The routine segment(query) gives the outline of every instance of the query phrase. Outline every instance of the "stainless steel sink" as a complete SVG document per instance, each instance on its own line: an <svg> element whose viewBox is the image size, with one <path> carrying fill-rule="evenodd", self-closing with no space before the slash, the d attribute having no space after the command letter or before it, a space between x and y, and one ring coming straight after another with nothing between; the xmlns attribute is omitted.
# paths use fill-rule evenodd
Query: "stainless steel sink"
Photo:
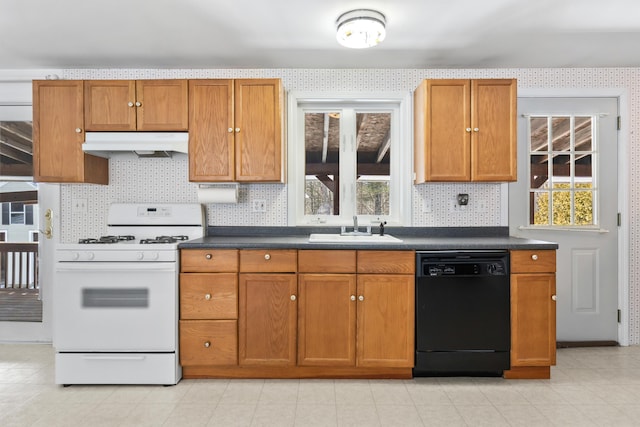
<svg viewBox="0 0 640 427"><path fill-rule="evenodd" d="M402 240L390 235L385 235L381 236L376 234L366 235L352 235L330 234L310 234L309 239L309 243L365 243L375 244L384 243L402 243Z"/></svg>

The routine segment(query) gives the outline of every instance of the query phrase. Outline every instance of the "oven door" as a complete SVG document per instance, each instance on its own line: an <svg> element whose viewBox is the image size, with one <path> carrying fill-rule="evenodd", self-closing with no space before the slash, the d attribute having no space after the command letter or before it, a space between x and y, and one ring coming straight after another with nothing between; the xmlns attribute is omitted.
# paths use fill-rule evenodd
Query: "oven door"
<svg viewBox="0 0 640 427"><path fill-rule="evenodd" d="M177 346L177 303L178 282L177 263L151 262L86 262L77 263L61 262L56 265L53 298L53 344L58 352L174 352Z"/></svg>

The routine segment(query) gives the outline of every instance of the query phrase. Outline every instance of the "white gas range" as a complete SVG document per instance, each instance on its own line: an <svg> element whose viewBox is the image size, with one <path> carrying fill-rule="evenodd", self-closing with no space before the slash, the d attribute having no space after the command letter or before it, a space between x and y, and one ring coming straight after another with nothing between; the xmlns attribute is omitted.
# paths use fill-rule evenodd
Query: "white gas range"
<svg viewBox="0 0 640 427"><path fill-rule="evenodd" d="M60 244L56 252L56 271L53 296L53 344L56 351L55 366L55 383L60 384L176 384L181 377L178 353L178 291L179 257L177 246L180 242L201 237L205 234L205 219L202 204L111 204L108 214L108 236L82 239L76 244Z"/></svg>

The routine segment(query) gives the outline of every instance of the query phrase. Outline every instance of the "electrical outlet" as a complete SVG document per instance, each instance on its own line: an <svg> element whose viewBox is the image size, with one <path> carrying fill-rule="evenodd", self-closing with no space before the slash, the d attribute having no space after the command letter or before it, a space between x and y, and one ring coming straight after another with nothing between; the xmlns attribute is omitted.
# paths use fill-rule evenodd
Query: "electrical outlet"
<svg viewBox="0 0 640 427"><path fill-rule="evenodd" d="M86 214L87 212L87 200L85 199L72 199L72 211L73 213L82 214Z"/></svg>
<svg viewBox="0 0 640 427"><path fill-rule="evenodd" d="M423 213L432 213L432 200L430 199L425 199L423 205Z"/></svg>
<svg viewBox="0 0 640 427"><path fill-rule="evenodd" d="M256 199L252 201L252 211L255 212L266 212L266 200L264 199Z"/></svg>

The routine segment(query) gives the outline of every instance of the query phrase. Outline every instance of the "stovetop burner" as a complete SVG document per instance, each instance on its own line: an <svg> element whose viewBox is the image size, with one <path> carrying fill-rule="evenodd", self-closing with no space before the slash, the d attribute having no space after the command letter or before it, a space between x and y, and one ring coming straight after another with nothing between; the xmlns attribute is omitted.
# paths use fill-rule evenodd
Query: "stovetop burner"
<svg viewBox="0 0 640 427"><path fill-rule="evenodd" d="M179 241L184 241L190 239L185 235L179 235L175 236L158 236L154 238L145 239L141 239L140 242L142 244L150 244L171 243L175 243Z"/></svg>
<svg viewBox="0 0 640 427"><path fill-rule="evenodd" d="M79 244L109 244L116 243L124 241L130 241L135 240L135 236L131 235L120 235L118 236L102 236L98 238L87 238L79 239Z"/></svg>

